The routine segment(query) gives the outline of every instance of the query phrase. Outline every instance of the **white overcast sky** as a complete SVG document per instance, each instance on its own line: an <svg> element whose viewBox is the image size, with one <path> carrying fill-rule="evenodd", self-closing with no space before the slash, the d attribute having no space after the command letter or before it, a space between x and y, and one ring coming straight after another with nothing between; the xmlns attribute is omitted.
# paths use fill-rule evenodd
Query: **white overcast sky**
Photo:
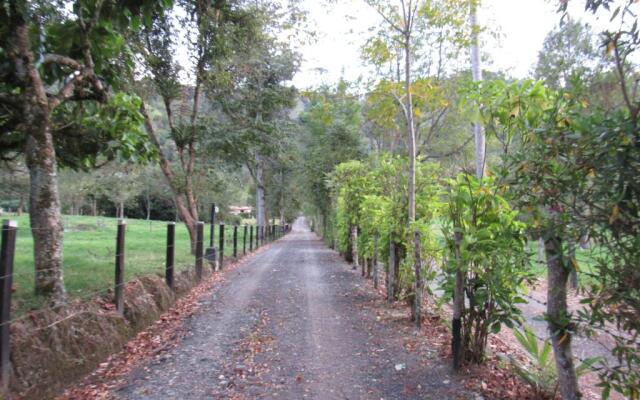
<svg viewBox="0 0 640 400"><path fill-rule="evenodd" d="M298 88L308 88L323 83L334 83L342 76L349 80L354 80L367 73L361 62L359 51L367 36L367 28L380 24L381 20L374 11L361 0L339 0L330 7L323 6L320 0L306 0L306 8L309 12L309 19L318 33L317 42L304 46L301 50L304 60L300 71L292 81ZM556 13L556 0L483 0L479 16L481 24L485 24L501 34L499 44L491 38L483 38L484 42L492 42L482 48L483 54L492 60L493 65L486 65L487 69L507 70L513 77L523 78L531 71L546 34L560 21L560 15ZM572 15L577 19L584 19L582 9L585 0L573 1ZM588 17L587 21L596 26L602 25Z"/></svg>

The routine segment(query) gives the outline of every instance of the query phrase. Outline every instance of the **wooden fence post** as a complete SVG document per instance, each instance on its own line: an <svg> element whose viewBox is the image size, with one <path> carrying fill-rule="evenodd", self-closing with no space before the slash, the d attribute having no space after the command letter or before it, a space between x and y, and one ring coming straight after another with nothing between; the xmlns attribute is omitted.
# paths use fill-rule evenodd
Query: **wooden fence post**
<svg viewBox="0 0 640 400"><path fill-rule="evenodd" d="M219 253L220 251L219 260L219 269L221 270L223 269L224 253L224 236L225 226L224 224L220 224L219 229Z"/></svg>
<svg viewBox="0 0 640 400"><path fill-rule="evenodd" d="M17 231L18 222L11 220L4 220L2 227L2 239L0 251L0 357L0 376L3 392L4 393L8 392L10 367L10 319L12 288L12 281Z"/></svg>
<svg viewBox="0 0 640 400"><path fill-rule="evenodd" d="M210 243L209 247L212 248L214 247L215 229L214 230L215 218L215 210L216 208L215 203L211 203L211 212L210 210L211 216L210 237Z"/></svg>
<svg viewBox="0 0 640 400"><path fill-rule="evenodd" d="M174 280L175 258L175 222L171 222L167 224L167 237L166 260L165 277L167 286L171 289L174 289Z"/></svg>
<svg viewBox="0 0 640 400"><path fill-rule="evenodd" d="M236 258L237 258L237 242L238 230L238 226L236 225L234 225L233 230L233 257Z"/></svg>
<svg viewBox="0 0 640 400"><path fill-rule="evenodd" d="M243 255L246 255L247 236L248 232L248 226L246 225L244 225L243 234Z"/></svg>
<svg viewBox="0 0 640 400"><path fill-rule="evenodd" d="M203 270L203 261L204 255L203 248L204 232L203 234L204 228L204 222L198 221L196 225L196 241L195 262L196 278L199 282L202 278Z"/></svg>
<svg viewBox="0 0 640 400"><path fill-rule="evenodd" d="M124 314L124 275L125 253L125 240L126 220L120 219L117 226L116 250L115 261L115 279L114 302L116 307L116 311L122 315Z"/></svg>
<svg viewBox="0 0 640 400"><path fill-rule="evenodd" d="M250 225L249 228L249 251L252 252L253 250L253 229L254 229L252 225Z"/></svg>

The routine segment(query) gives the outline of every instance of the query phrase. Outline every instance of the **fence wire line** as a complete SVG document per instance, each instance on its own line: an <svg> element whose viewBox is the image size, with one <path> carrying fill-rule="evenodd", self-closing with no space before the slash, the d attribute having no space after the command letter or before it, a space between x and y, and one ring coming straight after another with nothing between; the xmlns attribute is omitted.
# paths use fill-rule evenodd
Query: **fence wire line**
<svg viewBox="0 0 640 400"><path fill-rule="evenodd" d="M110 285L104 288L84 293L81 295L72 295L72 300L84 300L95 297L102 294L105 294L138 279L142 272L135 275L130 279L118 284ZM164 267L160 266L155 272L160 272L169 270L180 271L187 271L191 269L195 269L195 263L202 261L209 261L205 256L196 258L194 264L188 263L175 263L168 267ZM41 314L55 310L50 307L46 307L37 310L33 310L13 319L0 323L0 327L27 319L36 317ZM13 276L19 276L34 275L38 272L43 272L51 270L59 270L59 268L55 268L41 269L28 272L23 272L8 274L0 277L0 280ZM74 316L74 313L70 316L68 315L60 319L53 321L48 327L53 326L69 318ZM62 265L63 274L66 269L79 268L80 264L74 265ZM110 261L106 259L103 261L115 262L116 257L124 255L121 253L116 253ZM176 247L175 244L165 246L165 248ZM272 239L276 239L279 235L276 233ZM261 245L257 245L253 250L257 250ZM33 331L41 330L44 328L38 328ZM82 271L72 271L80 274ZM126 258L127 253L125 250L124 254ZM264 239L261 244L265 242ZM266 241L270 241L268 238ZM125 267L125 273L127 272Z"/></svg>

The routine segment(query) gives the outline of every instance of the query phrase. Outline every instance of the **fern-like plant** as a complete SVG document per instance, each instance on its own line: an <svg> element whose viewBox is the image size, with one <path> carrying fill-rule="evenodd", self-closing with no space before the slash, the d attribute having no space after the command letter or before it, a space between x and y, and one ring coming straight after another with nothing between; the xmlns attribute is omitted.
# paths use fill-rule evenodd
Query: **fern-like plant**
<svg viewBox="0 0 640 400"><path fill-rule="evenodd" d="M550 341L546 339L541 345L532 330L528 326L523 326L522 330L513 329L514 335L528 356L528 362L522 362L511 356L508 357L509 362L518 376L531 385L534 390L536 398L541 399L545 399L554 398L558 388L557 378L555 364L552 353L552 347Z"/></svg>
<svg viewBox="0 0 640 400"><path fill-rule="evenodd" d="M555 398L558 388L555 362L552 351L552 346L549 340L545 340L540 344L538 339L530 328L523 324L522 330L513 329L513 333L516 338L528 356L528 362L524 363L512 356L508 356L508 361L518 376L531 385L534 390L536 399L551 399ZM593 370L595 364L601 361L602 357L593 357L585 360L576 367L576 374L580 376L588 372Z"/></svg>

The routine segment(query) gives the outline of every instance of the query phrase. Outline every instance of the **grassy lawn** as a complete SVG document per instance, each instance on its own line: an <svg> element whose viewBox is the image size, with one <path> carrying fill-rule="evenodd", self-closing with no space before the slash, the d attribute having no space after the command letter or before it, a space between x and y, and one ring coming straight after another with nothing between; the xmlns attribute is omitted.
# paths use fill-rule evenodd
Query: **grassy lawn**
<svg viewBox="0 0 640 400"><path fill-rule="evenodd" d="M97 292L104 291L113 286L117 219L113 218L78 216L64 216L64 274L65 286L70 297L90 297ZM166 249L166 230L167 222L128 219L125 238L125 281L142 274L164 274ZM34 295L34 281L33 242L29 226L29 215L18 217L9 217L19 223L14 272L14 291L12 300L17 316L28 310L42 307L43 300ZM188 232L183 224L176 224L176 245L175 254L176 272L193 267L195 257L191 255ZM225 256L231 256L233 252L233 226L225 226ZM244 228L238 227L238 255L242 255L242 243ZM206 224L204 248L208 247L210 226ZM215 247L218 247L219 226L215 226Z"/></svg>

